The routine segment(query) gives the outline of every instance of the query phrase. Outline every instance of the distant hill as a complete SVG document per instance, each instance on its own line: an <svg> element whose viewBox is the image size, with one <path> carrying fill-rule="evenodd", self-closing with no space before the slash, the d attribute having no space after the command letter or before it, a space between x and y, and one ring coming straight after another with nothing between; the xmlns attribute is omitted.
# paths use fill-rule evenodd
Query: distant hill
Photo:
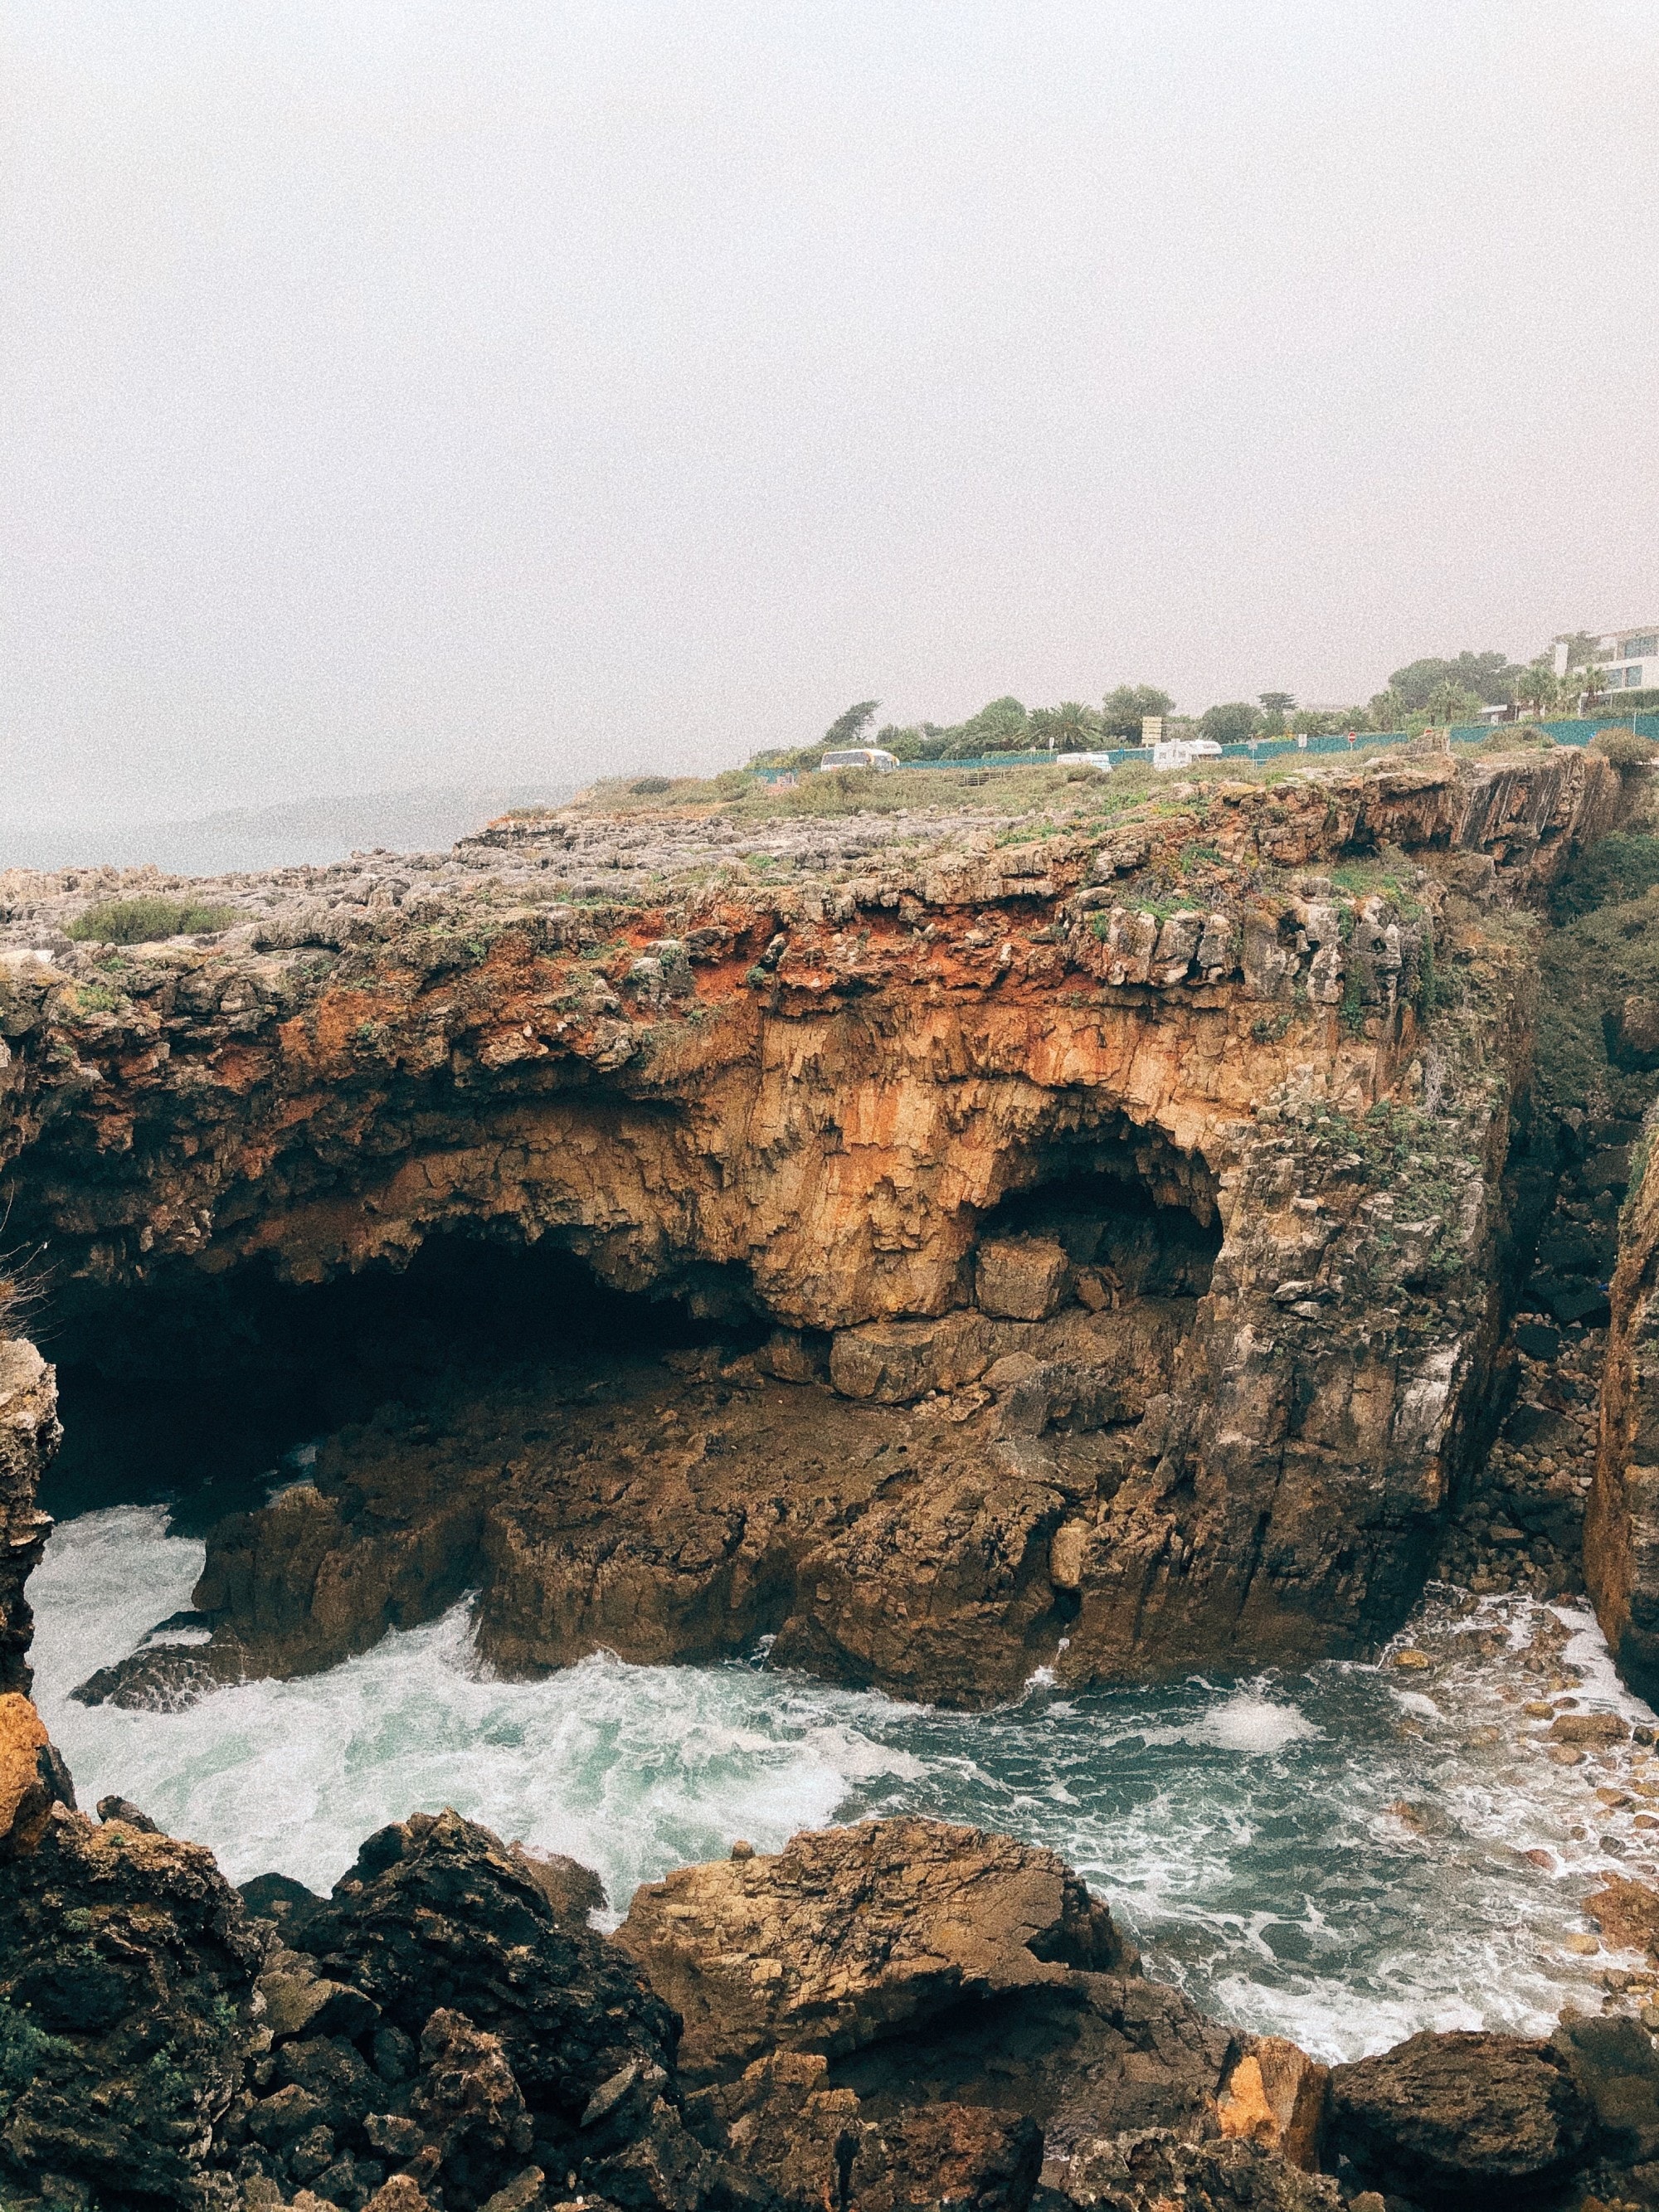
<svg viewBox="0 0 1659 2212"><path fill-rule="evenodd" d="M102 824L94 828L0 826L0 866L45 868L100 864L135 866L149 862L173 872L208 875L340 860L355 851L383 848L393 851L441 850L511 806L558 804L573 795L574 785L469 785L310 799L261 807L228 810L184 820Z"/></svg>

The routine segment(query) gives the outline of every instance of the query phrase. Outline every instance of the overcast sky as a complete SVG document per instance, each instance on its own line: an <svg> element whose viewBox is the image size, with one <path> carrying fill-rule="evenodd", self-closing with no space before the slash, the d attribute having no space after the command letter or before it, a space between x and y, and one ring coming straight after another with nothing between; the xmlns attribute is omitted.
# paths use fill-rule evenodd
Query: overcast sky
<svg viewBox="0 0 1659 2212"><path fill-rule="evenodd" d="M1152 680L1189 708L1279 686L1315 702L1365 696L1419 653L1497 647L1527 658L1559 629L1659 617L1659 10L1647 0L0 0L0 447L8 520L0 586L0 810L23 817L158 813L384 786L726 765L766 743L811 740L851 698L879 696L883 719L954 720L1004 690L1036 704Z"/></svg>

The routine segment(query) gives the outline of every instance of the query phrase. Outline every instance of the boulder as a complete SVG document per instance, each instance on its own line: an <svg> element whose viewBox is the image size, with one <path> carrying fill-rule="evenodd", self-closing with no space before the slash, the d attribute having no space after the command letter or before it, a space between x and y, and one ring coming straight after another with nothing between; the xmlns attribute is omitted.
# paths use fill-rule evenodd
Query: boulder
<svg viewBox="0 0 1659 2212"><path fill-rule="evenodd" d="M1539 2198L1572 2173L1588 2156L1595 2118L1593 2106L1563 2053L1549 2043L1504 2033L1422 2032L1380 2056L1335 2067L1330 2080L1326 2157L1356 2184L1410 2197L1425 2207L1501 2212Z"/></svg>
<svg viewBox="0 0 1659 2212"><path fill-rule="evenodd" d="M1564 1713L1554 1719L1548 1732L1551 1739L1556 1741L1584 1745L1607 1745L1629 1739L1631 1725L1612 1712L1594 1711Z"/></svg>
<svg viewBox="0 0 1659 2212"><path fill-rule="evenodd" d="M1244 2139L1194 2142L1156 2130L1080 2142L1064 2166L1043 2169L1052 2203L1118 2212L1340 2212L1344 2201L1336 2180L1305 2172L1261 2145Z"/></svg>
<svg viewBox="0 0 1659 2212"><path fill-rule="evenodd" d="M981 1311L1003 1318L1030 1322L1044 1321L1057 1310L1064 1297L1072 1266L1063 1245L1055 1238L1028 1234L988 1240L980 1245L975 1263L975 1300Z"/></svg>
<svg viewBox="0 0 1659 2212"><path fill-rule="evenodd" d="M995 1333L982 1315L958 1311L934 1320L877 1322L835 1333L829 1368L834 1388L843 1395L890 1405L909 1402L935 1390L950 1392L974 1381L988 1367L999 1347Z"/></svg>
<svg viewBox="0 0 1659 2212"><path fill-rule="evenodd" d="M44 1835L51 1807L58 1796L66 1795L72 1804L72 1792L66 1790L66 1772L57 1761L44 1723L30 1700L19 1692L0 1693L0 1857L32 1851Z"/></svg>
<svg viewBox="0 0 1659 2212"><path fill-rule="evenodd" d="M1651 2164L1659 2155L1659 2057L1650 2033L1628 2016L1584 2017L1568 2008L1551 2042L1562 2055L1595 2113L1596 2149L1602 2157L1625 2166Z"/></svg>
<svg viewBox="0 0 1659 2212"><path fill-rule="evenodd" d="M872 2117L852 2090L830 2085L828 2062L820 2055L786 2051L754 2063L734 2081L714 2085L696 2095L690 2108L694 2124L726 2146L746 2171L760 2177L792 2212L821 2212L823 2206L844 2204L863 2212L921 2212L944 2203L979 2208L984 2212L1023 2212L1036 2182L1042 2159L1042 2134L1034 2121L1016 2112L949 2102L894 2110L881 2120Z"/></svg>
<svg viewBox="0 0 1659 2212"><path fill-rule="evenodd" d="M1629 1949L1659 1954L1659 1893L1644 1882L1615 1875L1603 1876L1602 1887L1583 1900L1583 1911L1596 1923L1608 1945L1616 1949Z"/></svg>
<svg viewBox="0 0 1659 2212"><path fill-rule="evenodd" d="M408 2155L434 2203L466 2212L512 2187L528 2169L577 2176L584 2192L623 2204L689 2212L714 2202L750 2202L744 2181L685 2130L673 2078L678 2022L628 1956L588 1926L588 1914L602 1894L596 1881L568 1862L540 1860L451 1812L416 1815L371 1836L326 1904L289 1923L289 1938L311 1959L323 1987L337 1984L370 2000L383 2024L346 2026L367 2062L362 2080L342 2081L326 2115L345 2151L386 2148ZM303 2066L352 2046L337 2036L280 2045L279 2061L308 2093L319 2093Z"/></svg>
<svg viewBox="0 0 1659 2212"><path fill-rule="evenodd" d="M781 1854L737 1858L680 1870L638 1891L616 1940L684 2020L679 2063L689 2081L729 2080L776 2048L838 2055L921 2025L969 1998L982 2000L1066 1978L1072 1968L1120 1969L1133 1955L1109 1915L1054 1854L975 1830L921 1820L893 1820L796 1836Z"/></svg>
<svg viewBox="0 0 1659 2212"><path fill-rule="evenodd" d="M400 2029L418 2038L437 2005L460 2013L497 2034L526 2094L575 2123L600 2084L630 2062L672 2060L676 2031L669 2008L646 1987L630 1964L576 1916L560 1916L528 1859L481 1827L448 1812L418 1815L370 1836L324 1906L294 1937L329 1978L365 1991Z"/></svg>

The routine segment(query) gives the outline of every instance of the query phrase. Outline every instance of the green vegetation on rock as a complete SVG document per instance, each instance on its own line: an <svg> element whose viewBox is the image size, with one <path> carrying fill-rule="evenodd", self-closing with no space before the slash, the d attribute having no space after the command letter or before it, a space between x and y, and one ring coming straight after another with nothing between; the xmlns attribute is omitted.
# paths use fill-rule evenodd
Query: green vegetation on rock
<svg viewBox="0 0 1659 2212"><path fill-rule="evenodd" d="M1547 935L1540 950L1541 987L1534 1083L1537 1105L1543 1111L1589 1114L1592 1120L1639 1119L1653 1099L1659 1067L1659 834L1640 816L1626 830L1606 836L1579 858L1552 893L1552 909L1559 927Z"/></svg>
<svg viewBox="0 0 1659 2212"><path fill-rule="evenodd" d="M240 919L237 910L228 905L155 896L107 901L90 905L68 926L67 933L75 941L129 944L153 942L179 935L211 933L226 928Z"/></svg>

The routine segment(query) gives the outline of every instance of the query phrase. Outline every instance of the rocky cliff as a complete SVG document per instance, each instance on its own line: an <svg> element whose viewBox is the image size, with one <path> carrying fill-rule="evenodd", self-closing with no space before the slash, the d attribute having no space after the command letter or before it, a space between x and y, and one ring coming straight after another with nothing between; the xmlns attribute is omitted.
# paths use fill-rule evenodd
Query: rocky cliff
<svg viewBox="0 0 1659 2212"><path fill-rule="evenodd" d="M1584 1569L1601 1624L1625 1679L1650 1698L1659 1690L1659 1159L1656 1159L1650 1115L1620 1224L1618 1260L1612 1286L1612 1316L1602 1383L1599 1441L1584 1528Z"/></svg>
<svg viewBox="0 0 1659 2212"><path fill-rule="evenodd" d="M230 879L222 890L246 919L210 942L93 948L64 933L88 903L143 887L112 877L7 878L3 1152L15 1234L48 1248L61 1344L114 1372L187 1342L200 1363L247 1356L249 1289L401 1266L441 1234L558 1247L617 1291L676 1301L721 1334L675 1427L661 1386L613 1371L525 1378L508 1449L455 1376L395 1436L356 1431L323 1456L316 1487L220 1534L200 1596L222 1668L323 1663L482 1582L484 1640L505 1664L543 1668L605 1643L641 1657L744 1648L758 1633L838 1677L963 1700L1006 1693L1037 1660L1080 1680L1352 1650L1395 1626L1417 1591L1464 1452L1499 1321L1496 1264L1511 1106L1526 1072L1534 966L1527 908L1617 807L1617 778L1577 754L1461 766L1431 759L1263 784L1182 786L1135 805L1035 818L873 817L756 829L708 814L615 820L580 809L499 826L447 859Z"/></svg>

